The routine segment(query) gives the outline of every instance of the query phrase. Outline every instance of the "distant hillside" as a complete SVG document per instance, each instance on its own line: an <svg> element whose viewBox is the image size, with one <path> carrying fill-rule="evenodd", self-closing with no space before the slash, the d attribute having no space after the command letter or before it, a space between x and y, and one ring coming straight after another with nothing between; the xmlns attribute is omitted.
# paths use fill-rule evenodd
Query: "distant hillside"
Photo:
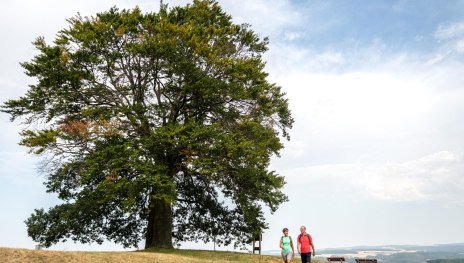
<svg viewBox="0 0 464 263"><path fill-rule="evenodd" d="M464 263L464 259L438 259L436 260L428 260L427 263Z"/></svg>
<svg viewBox="0 0 464 263"><path fill-rule="evenodd" d="M464 263L464 243L460 243L456 244L446 244L425 246L411 245L397 245L375 246L363 246L343 248L319 249L317 250L320 258L325 258L329 256L343 256L347 259L346 263L353 263L355 258L376 258L382 263L422 263L426 262L433 263L440 263L444 262L449 263L456 263L454 262Z"/></svg>
<svg viewBox="0 0 464 263"><path fill-rule="evenodd" d="M215 263L229 263L234 262L239 263L243 262L273 263L281 263L281 258L276 256L255 255L247 253L228 252L193 250L184 250L180 249L153 251L121 252L71 252L40 250L17 249L11 248L0 248L0 262L5 263L19 262L42 263L54 263L69 262L73 263L84 262L113 263L145 263L149 262L164 263L175 263L179 262L200 263L208 262ZM300 262L296 257L292 262ZM318 263L323 263L317 260L311 262Z"/></svg>

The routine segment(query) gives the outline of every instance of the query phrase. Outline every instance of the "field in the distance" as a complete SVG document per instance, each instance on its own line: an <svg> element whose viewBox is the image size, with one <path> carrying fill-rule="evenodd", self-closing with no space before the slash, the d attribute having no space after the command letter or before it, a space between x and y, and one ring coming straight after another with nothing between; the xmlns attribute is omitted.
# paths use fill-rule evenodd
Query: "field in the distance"
<svg viewBox="0 0 464 263"><path fill-rule="evenodd" d="M43 250L35 250L8 248L0 248L0 262L39 262L48 263L69 262L73 263L82 262L94 262L92 263L106 262L110 263L119 262L143 263L150 262L162 263L181 262L189 262L193 263L208 262L216 262L220 263L231 262L271 262L279 263L282 262L280 257L273 256L255 255L247 253L225 252L216 251L190 250L177 249L169 250L144 251L130 252L70 252ZM296 257L292 262L301 262ZM315 263L322 263L318 261L311 261Z"/></svg>

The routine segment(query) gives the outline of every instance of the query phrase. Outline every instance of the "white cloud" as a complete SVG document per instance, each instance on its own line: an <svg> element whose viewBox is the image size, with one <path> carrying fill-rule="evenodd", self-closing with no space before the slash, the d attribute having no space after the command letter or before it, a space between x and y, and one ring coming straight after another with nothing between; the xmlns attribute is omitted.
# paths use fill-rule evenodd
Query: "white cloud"
<svg viewBox="0 0 464 263"><path fill-rule="evenodd" d="M396 74L355 72L340 75L336 74L291 74L285 77L279 78L279 82L286 87L292 110L298 120L311 126L316 125L325 132L329 130L343 132L356 131L387 133L394 131L408 123L424 117L435 104L436 99L431 92L426 89L417 76L408 78Z"/></svg>
<svg viewBox="0 0 464 263"><path fill-rule="evenodd" d="M298 32L293 32L293 31L291 32L285 32L284 35L284 39L287 40L291 41L299 39L303 36L302 33Z"/></svg>
<svg viewBox="0 0 464 263"><path fill-rule="evenodd" d="M354 163L323 165L317 165L283 171L289 181L298 181L302 187L309 185L327 186L325 188L336 189L344 194L360 195L366 198L373 198L384 201L407 202L425 200L433 200L460 203L464 200L464 180L462 176L464 172L464 163L462 159L462 154L451 151L441 151L411 161L401 162L369 163Z"/></svg>
<svg viewBox="0 0 464 263"><path fill-rule="evenodd" d="M464 21L457 22L444 24L439 25L437 29L434 34L435 38L442 42L443 42L443 48L454 51L458 53L464 53Z"/></svg>
<svg viewBox="0 0 464 263"><path fill-rule="evenodd" d="M464 22L454 22L456 23L451 23L443 24L439 25L437 29L434 34L434 36L438 39L450 39L463 36L464 34Z"/></svg>
<svg viewBox="0 0 464 263"><path fill-rule="evenodd" d="M273 44L268 59L272 80L283 86L287 94L296 123L291 135L294 142L289 142L281 154L287 161L275 161L281 169L276 169L288 178L289 185L304 187L315 185L324 190L340 191L345 195L358 195L365 192L365 197L385 201L403 202L436 200L453 203L464 199L464 182L461 176L464 170L460 152L464 149L460 134L464 129L461 116L463 101L462 62L450 51L441 50L427 55L419 55L412 52L387 52L387 47L379 39L360 50L350 48L318 52L308 47ZM417 156L425 157L413 160Z"/></svg>
<svg viewBox="0 0 464 263"><path fill-rule="evenodd" d="M433 57L426 61L425 64L427 66L432 66L441 62L445 60L451 53L451 51L448 51L444 53L439 53L437 54Z"/></svg>
<svg viewBox="0 0 464 263"><path fill-rule="evenodd" d="M464 38L462 39L461 39L457 41L456 40L455 47L456 51L460 53L464 53Z"/></svg>
<svg viewBox="0 0 464 263"><path fill-rule="evenodd" d="M424 38L424 36L422 35L416 35L414 38L415 41L419 42L423 40Z"/></svg>
<svg viewBox="0 0 464 263"><path fill-rule="evenodd" d="M222 5L224 9L232 15L234 20L238 23L247 23L252 25L252 29L259 33L261 36L270 36L274 41L278 41L278 37L273 38L271 37L280 35L285 28L292 26L296 26L300 25L303 18L303 15L291 5L290 1L286 0L264 0L242 1L239 4L235 1L227 1L219 1Z"/></svg>
<svg viewBox="0 0 464 263"><path fill-rule="evenodd" d="M461 154L448 151L441 151L412 161L401 163L393 163L368 166L360 176L359 180L355 183L376 198L384 200L403 201L430 200L442 200L456 202L460 202L464 196L464 182L461 175L464 171L464 164L461 159Z"/></svg>

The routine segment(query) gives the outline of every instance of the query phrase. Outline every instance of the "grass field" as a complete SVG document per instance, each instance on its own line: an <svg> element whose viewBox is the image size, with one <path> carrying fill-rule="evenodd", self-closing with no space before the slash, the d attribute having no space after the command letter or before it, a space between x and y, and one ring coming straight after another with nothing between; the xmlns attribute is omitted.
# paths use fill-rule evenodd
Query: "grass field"
<svg viewBox="0 0 464 263"><path fill-rule="evenodd" d="M167 250L125 252L70 252L43 250L35 250L8 248L0 248L0 262L35 262L51 263L66 262L76 263L79 262L92 262L96 263L131 262L137 263L148 262L165 263L176 262L190 262L194 263L207 262L216 262L220 263L231 262L262 262L279 263L283 261L279 257L271 256L256 255L244 253L195 250L183 250L181 249ZM313 260L312 263L321 263L323 262ZM299 259L293 259L293 262L300 262Z"/></svg>

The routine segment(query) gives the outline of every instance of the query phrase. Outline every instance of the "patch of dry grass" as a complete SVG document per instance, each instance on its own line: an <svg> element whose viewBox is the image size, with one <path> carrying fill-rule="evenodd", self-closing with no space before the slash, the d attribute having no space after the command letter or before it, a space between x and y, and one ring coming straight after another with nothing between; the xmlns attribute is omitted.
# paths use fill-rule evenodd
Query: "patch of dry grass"
<svg viewBox="0 0 464 263"><path fill-rule="evenodd" d="M67 262L74 263L81 262L104 263L112 263L125 262L142 263L150 262L161 263L184 262L198 263L202 262L209 263L207 262L215 263L238 262L279 263L283 261L279 257L249 254L245 253L193 250L184 250L180 249L166 250L149 250L133 252L70 252L43 250L35 250L8 248L0 248L0 262L13 262L56 263ZM295 259L291 262L299 262L299 259ZM316 263L319 261L311 261Z"/></svg>

